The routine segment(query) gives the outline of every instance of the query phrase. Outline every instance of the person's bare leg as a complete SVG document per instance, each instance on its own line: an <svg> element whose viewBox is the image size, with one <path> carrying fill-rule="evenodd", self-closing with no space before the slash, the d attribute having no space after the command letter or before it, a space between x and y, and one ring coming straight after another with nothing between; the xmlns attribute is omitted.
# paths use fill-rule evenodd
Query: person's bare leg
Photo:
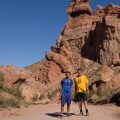
<svg viewBox="0 0 120 120"><path fill-rule="evenodd" d="M87 101L82 102L84 103L85 111L86 109L87 111L88 107Z"/></svg>
<svg viewBox="0 0 120 120"><path fill-rule="evenodd" d="M69 117L70 108L70 104L67 104L67 116Z"/></svg>
<svg viewBox="0 0 120 120"><path fill-rule="evenodd" d="M63 116L64 109L64 105L61 105L61 115Z"/></svg>
<svg viewBox="0 0 120 120"><path fill-rule="evenodd" d="M86 112L87 117L89 114L88 109L88 105L87 101L82 102L84 103L84 105Z"/></svg>
<svg viewBox="0 0 120 120"><path fill-rule="evenodd" d="M82 102L78 102L79 109L81 110L82 108Z"/></svg>
<svg viewBox="0 0 120 120"><path fill-rule="evenodd" d="M80 111L80 115L83 115L82 107L82 103L84 102L80 101L82 102L78 102L79 109Z"/></svg>
<svg viewBox="0 0 120 120"><path fill-rule="evenodd" d="M68 104L67 107L67 113L71 112L70 111L70 104Z"/></svg>

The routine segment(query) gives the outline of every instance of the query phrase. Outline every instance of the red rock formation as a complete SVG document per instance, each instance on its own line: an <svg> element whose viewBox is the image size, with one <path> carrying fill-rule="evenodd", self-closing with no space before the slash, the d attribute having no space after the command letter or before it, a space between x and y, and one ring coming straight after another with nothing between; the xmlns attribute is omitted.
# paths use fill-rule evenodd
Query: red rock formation
<svg viewBox="0 0 120 120"><path fill-rule="evenodd" d="M54 82L55 87L63 76L63 73L68 70L72 72L73 73L75 72L76 68L82 68L92 81L90 82L93 83L102 79L101 80L102 84L102 85L98 88L102 90L102 89L106 90L107 86L109 85L108 81L110 81L112 86L115 79L113 74L112 78L110 77L106 78L105 76L109 76L109 73L103 74L101 79L101 76L101 66L105 64L111 66L117 66L117 68L115 67L116 71L119 71L120 67L119 68L120 48L120 41L119 35L120 33L119 26L120 20L118 16L119 16L119 11L120 7L112 4L110 4L105 7L97 9L91 17L91 13L92 14L90 6L89 1L85 0L81 1L77 0L72 0L70 5L68 6L67 11L69 15L70 15L66 24L64 28L61 32L59 37L57 41L57 47L52 46L50 51L46 53L46 57L47 59L45 63L53 64L54 62L54 67L60 69L58 70L53 70L49 67L45 68L45 72L48 76L52 76L53 71L55 75L55 76L50 79L50 77L46 78L46 74L44 77L39 77L40 80L42 78L45 82L46 80L45 79L52 81L53 84ZM39 76L43 72L42 68L41 70L38 74ZM113 89L117 87L112 87L108 89ZM53 82L53 78L57 81ZM46 71L51 71L51 73L50 73ZM107 81L104 84L103 81ZM59 74L55 74L58 72Z"/></svg>
<svg viewBox="0 0 120 120"><path fill-rule="evenodd" d="M3 67L1 65L0 70L0 72L4 74L4 84L6 87L10 87L15 83L18 81L24 82L25 80L31 76L31 71L29 70L27 70L23 68L18 67L11 65L7 65L9 66Z"/></svg>
<svg viewBox="0 0 120 120"><path fill-rule="evenodd" d="M104 7L98 8L95 10L94 15L101 16L102 17L108 15L113 16L117 16L120 12L120 7L111 3L108 4L108 5Z"/></svg>
<svg viewBox="0 0 120 120"><path fill-rule="evenodd" d="M92 10L91 9L89 0L72 0L70 5L68 6L67 10L68 14L69 14L74 17L79 15L80 14L87 14L92 15Z"/></svg>
<svg viewBox="0 0 120 120"><path fill-rule="evenodd" d="M96 55L95 53L96 58L101 64L105 64L111 66L113 65L118 66L120 65L120 43L119 45L120 39L120 19L115 16L108 16L110 15L103 17L103 19L101 21L97 22L95 30L93 33L95 41L94 40Z"/></svg>
<svg viewBox="0 0 120 120"><path fill-rule="evenodd" d="M115 16L119 17L120 11L120 7L111 3L110 2L107 6L103 6L102 8L102 6L97 8L94 13L94 17L93 20L95 24L97 21L101 21L99 20L106 16Z"/></svg>

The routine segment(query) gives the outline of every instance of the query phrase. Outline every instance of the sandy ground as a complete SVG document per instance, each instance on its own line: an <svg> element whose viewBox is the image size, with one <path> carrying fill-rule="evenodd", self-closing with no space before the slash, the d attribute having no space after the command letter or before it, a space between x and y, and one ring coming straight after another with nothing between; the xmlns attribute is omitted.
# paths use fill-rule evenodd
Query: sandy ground
<svg viewBox="0 0 120 120"><path fill-rule="evenodd" d="M53 104L49 105L34 105L27 108L15 109L10 109L0 110L0 120L56 120L62 119L59 116L58 116L60 109L60 105L56 104ZM97 106L89 105L90 116L89 117L85 116L79 116L79 112L78 108L76 104L72 104L71 109L71 116L69 117L68 118L65 114L63 119L66 120L120 120L120 107L117 107L113 105Z"/></svg>

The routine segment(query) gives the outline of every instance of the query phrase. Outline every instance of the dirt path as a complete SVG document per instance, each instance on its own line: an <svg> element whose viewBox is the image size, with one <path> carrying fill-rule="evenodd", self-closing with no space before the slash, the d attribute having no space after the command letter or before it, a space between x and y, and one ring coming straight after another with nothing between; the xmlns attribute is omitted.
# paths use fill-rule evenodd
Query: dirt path
<svg viewBox="0 0 120 120"><path fill-rule="evenodd" d="M10 110L12 109L4 110L0 111L0 120L59 120L60 118L59 119L58 114L60 106L60 105L55 104L53 105L43 105L31 106L27 108L22 108L18 110ZM72 113L70 117L66 117L66 116L62 119L67 120L120 120L120 108L112 105L106 106L94 106L90 105L89 108L90 112L90 116L88 117L84 116L80 116L78 115L79 111L76 104L73 104L71 109L71 113Z"/></svg>

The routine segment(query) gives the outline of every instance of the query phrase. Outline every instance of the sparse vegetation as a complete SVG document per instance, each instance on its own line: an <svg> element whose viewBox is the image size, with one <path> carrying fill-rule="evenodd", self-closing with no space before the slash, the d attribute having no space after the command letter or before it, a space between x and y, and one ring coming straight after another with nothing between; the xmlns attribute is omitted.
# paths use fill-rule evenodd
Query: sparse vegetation
<svg viewBox="0 0 120 120"><path fill-rule="evenodd" d="M9 88L5 86L4 86L3 82L4 84L4 74L0 72L0 93L4 92L9 94L13 96L14 96L14 100L13 98L9 99L5 97L1 97L0 100L0 107L4 108L11 107L16 108L20 108L21 105L27 106L27 105L23 99L21 95L20 89L21 83L17 83L12 86L10 87L12 88Z"/></svg>
<svg viewBox="0 0 120 120"><path fill-rule="evenodd" d="M89 95L90 99L95 93L95 91L94 90L90 90L90 97Z"/></svg>
<svg viewBox="0 0 120 120"><path fill-rule="evenodd" d="M46 59L47 58L43 58L42 60L41 58L41 62L45 61Z"/></svg>
<svg viewBox="0 0 120 120"><path fill-rule="evenodd" d="M4 74L0 72L0 88L3 87L4 79Z"/></svg>
<svg viewBox="0 0 120 120"><path fill-rule="evenodd" d="M21 93L19 89L21 85L22 84L18 83L14 85L10 88L7 87L3 85L4 81L4 74L0 72L0 90L1 90L10 94L17 97L17 98L21 98Z"/></svg>
<svg viewBox="0 0 120 120"><path fill-rule="evenodd" d="M33 102L36 102L38 99L38 95L36 93L33 98Z"/></svg>
<svg viewBox="0 0 120 120"><path fill-rule="evenodd" d="M39 100L43 100L45 97L44 93L43 95L42 93L39 98Z"/></svg>
<svg viewBox="0 0 120 120"><path fill-rule="evenodd" d="M108 97L112 95L111 91L112 93L112 90L104 87L105 88L98 87L97 94L100 98L101 99L105 97L107 98Z"/></svg>
<svg viewBox="0 0 120 120"><path fill-rule="evenodd" d="M47 99L51 99L50 100L54 98L57 94L58 93L58 89L57 89L53 91L48 93L47 97L49 98Z"/></svg>
<svg viewBox="0 0 120 120"><path fill-rule="evenodd" d="M0 107L5 108L11 107L16 108L20 108L20 102L17 100L10 99L0 98Z"/></svg>
<svg viewBox="0 0 120 120"><path fill-rule="evenodd" d="M14 96L18 99L22 99L21 93L19 89L19 86L21 85L15 85L10 88L6 87L3 86L1 89L1 90L10 94Z"/></svg>

